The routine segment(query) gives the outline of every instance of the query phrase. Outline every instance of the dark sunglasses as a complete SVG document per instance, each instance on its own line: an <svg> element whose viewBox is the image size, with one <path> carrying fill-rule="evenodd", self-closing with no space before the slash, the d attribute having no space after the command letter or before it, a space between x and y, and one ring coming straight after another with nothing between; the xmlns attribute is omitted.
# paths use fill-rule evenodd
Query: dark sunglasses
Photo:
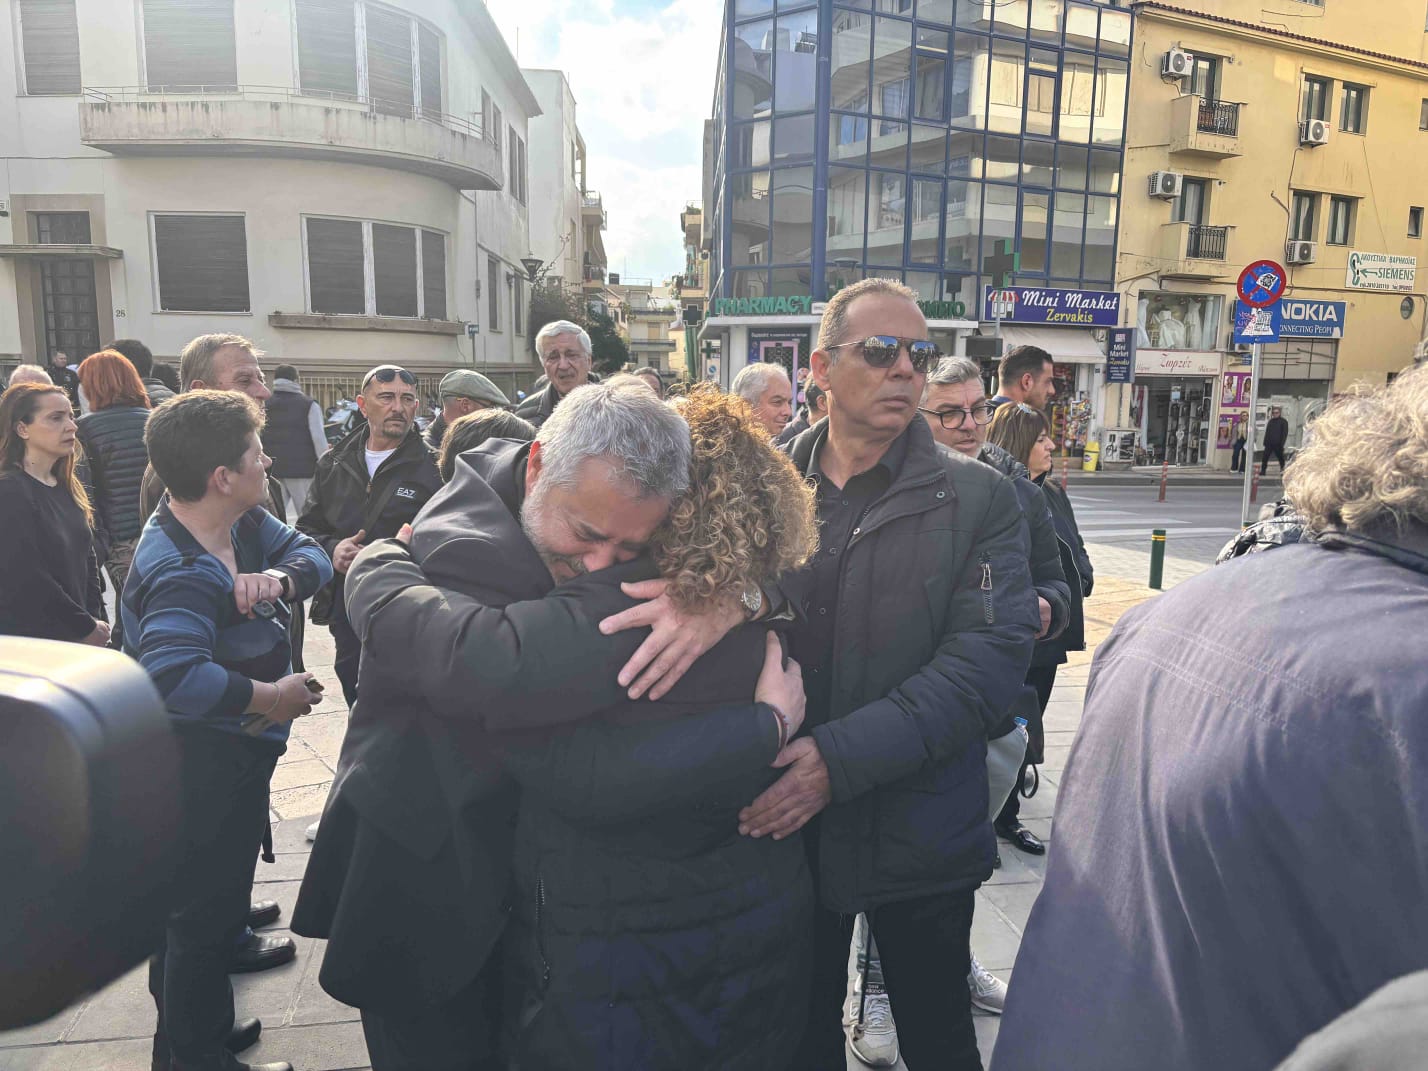
<svg viewBox="0 0 1428 1071"><path fill-rule="evenodd" d="M379 383L389 383L398 378L411 387L416 385L416 379L414 375L405 369L394 365L383 365L370 370L363 379L361 388L364 392L373 380Z"/></svg>
<svg viewBox="0 0 1428 1071"><path fill-rule="evenodd" d="M909 339L886 335L874 335L862 340L846 342L823 347L830 350L850 346L860 347L863 358L869 366L876 368L887 368L895 364L900 350L905 347L915 373L924 373L941 358L942 354L938 346L933 341Z"/></svg>

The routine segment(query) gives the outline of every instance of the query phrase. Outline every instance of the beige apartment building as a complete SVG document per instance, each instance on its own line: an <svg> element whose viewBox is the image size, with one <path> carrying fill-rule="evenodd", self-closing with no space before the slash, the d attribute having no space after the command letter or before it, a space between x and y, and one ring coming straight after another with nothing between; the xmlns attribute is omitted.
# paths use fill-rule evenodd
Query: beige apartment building
<svg viewBox="0 0 1428 1071"><path fill-rule="evenodd" d="M685 261L684 271L671 279L669 284L678 308L676 321L669 334L675 345L670 357L671 370L679 377L694 380L702 378L696 363L698 328L707 312L709 255L705 242L703 209L700 202L690 201L680 213L680 227L682 232Z"/></svg>
<svg viewBox="0 0 1428 1071"><path fill-rule="evenodd" d="M1279 405L1290 422L1290 448L1300 446L1304 427L1332 396L1360 380L1381 384L1412 363L1425 329L1427 279L1418 275L1428 194L1428 38L1422 4L1371 4L1348 0L1184 0L1176 5L1148 0L1132 4L1135 20L1116 278L1138 341L1135 381L1126 387L1108 389L1108 456L1228 468L1234 438L1253 406L1247 392L1250 353L1231 338L1237 276L1255 258L1275 259L1287 267L1284 338L1265 347L1257 414L1261 430L1269 404Z"/></svg>

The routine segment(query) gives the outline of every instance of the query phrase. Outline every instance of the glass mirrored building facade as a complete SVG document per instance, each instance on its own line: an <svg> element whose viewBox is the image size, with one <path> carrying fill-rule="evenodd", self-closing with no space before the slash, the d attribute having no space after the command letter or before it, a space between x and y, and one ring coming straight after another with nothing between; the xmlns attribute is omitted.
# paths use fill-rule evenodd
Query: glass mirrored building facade
<svg viewBox="0 0 1428 1071"><path fill-rule="evenodd" d="M995 243L1010 239L1020 254L1020 285L1113 290L1132 20L1131 11L1108 4L1059 0L727 0L706 164L712 298L810 296L816 301L863 275L898 276L929 301L961 302L974 321Z"/></svg>

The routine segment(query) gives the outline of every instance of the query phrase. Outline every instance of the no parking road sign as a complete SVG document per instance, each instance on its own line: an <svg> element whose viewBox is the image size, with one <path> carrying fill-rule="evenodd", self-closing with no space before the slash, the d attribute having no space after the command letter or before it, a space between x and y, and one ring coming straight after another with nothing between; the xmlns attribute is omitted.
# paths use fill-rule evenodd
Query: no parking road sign
<svg viewBox="0 0 1428 1071"><path fill-rule="evenodd" d="M1286 275L1284 267L1273 260L1263 259L1252 263L1245 268L1239 278L1237 288L1240 300L1252 308L1263 308L1276 304L1283 296L1286 283Z"/></svg>

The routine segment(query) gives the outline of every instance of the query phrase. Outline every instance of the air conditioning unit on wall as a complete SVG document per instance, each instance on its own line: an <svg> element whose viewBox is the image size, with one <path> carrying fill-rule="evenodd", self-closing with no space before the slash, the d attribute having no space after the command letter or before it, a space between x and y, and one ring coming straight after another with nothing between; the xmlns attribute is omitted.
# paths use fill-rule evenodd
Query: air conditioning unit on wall
<svg viewBox="0 0 1428 1071"><path fill-rule="evenodd" d="M1327 121L1322 119L1305 120L1299 124L1300 138L1300 144L1304 146L1315 146L1327 144L1329 137L1329 125Z"/></svg>
<svg viewBox="0 0 1428 1071"><path fill-rule="evenodd" d="M1181 196L1183 185L1183 175L1174 172L1164 171L1150 173L1148 185L1148 192L1150 196L1166 200L1171 200Z"/></svg>
<svg viewBox="0 0 1428 1071"><path fill-rule="evenodd" d="M1316 243L1307 241L1293 240L1286 243L1286 261L1290 264L1306 264L1313 263L1316 258Z"/></svg>
<svg viewBox="0 0 1428 1071"><path fill-rule="evenodd" d="M1162 58L1162 76L1171 78L1182 79L1187 77L1191 74L1194 63L1194 55L1179 49L1172 48Z"/></svg>

